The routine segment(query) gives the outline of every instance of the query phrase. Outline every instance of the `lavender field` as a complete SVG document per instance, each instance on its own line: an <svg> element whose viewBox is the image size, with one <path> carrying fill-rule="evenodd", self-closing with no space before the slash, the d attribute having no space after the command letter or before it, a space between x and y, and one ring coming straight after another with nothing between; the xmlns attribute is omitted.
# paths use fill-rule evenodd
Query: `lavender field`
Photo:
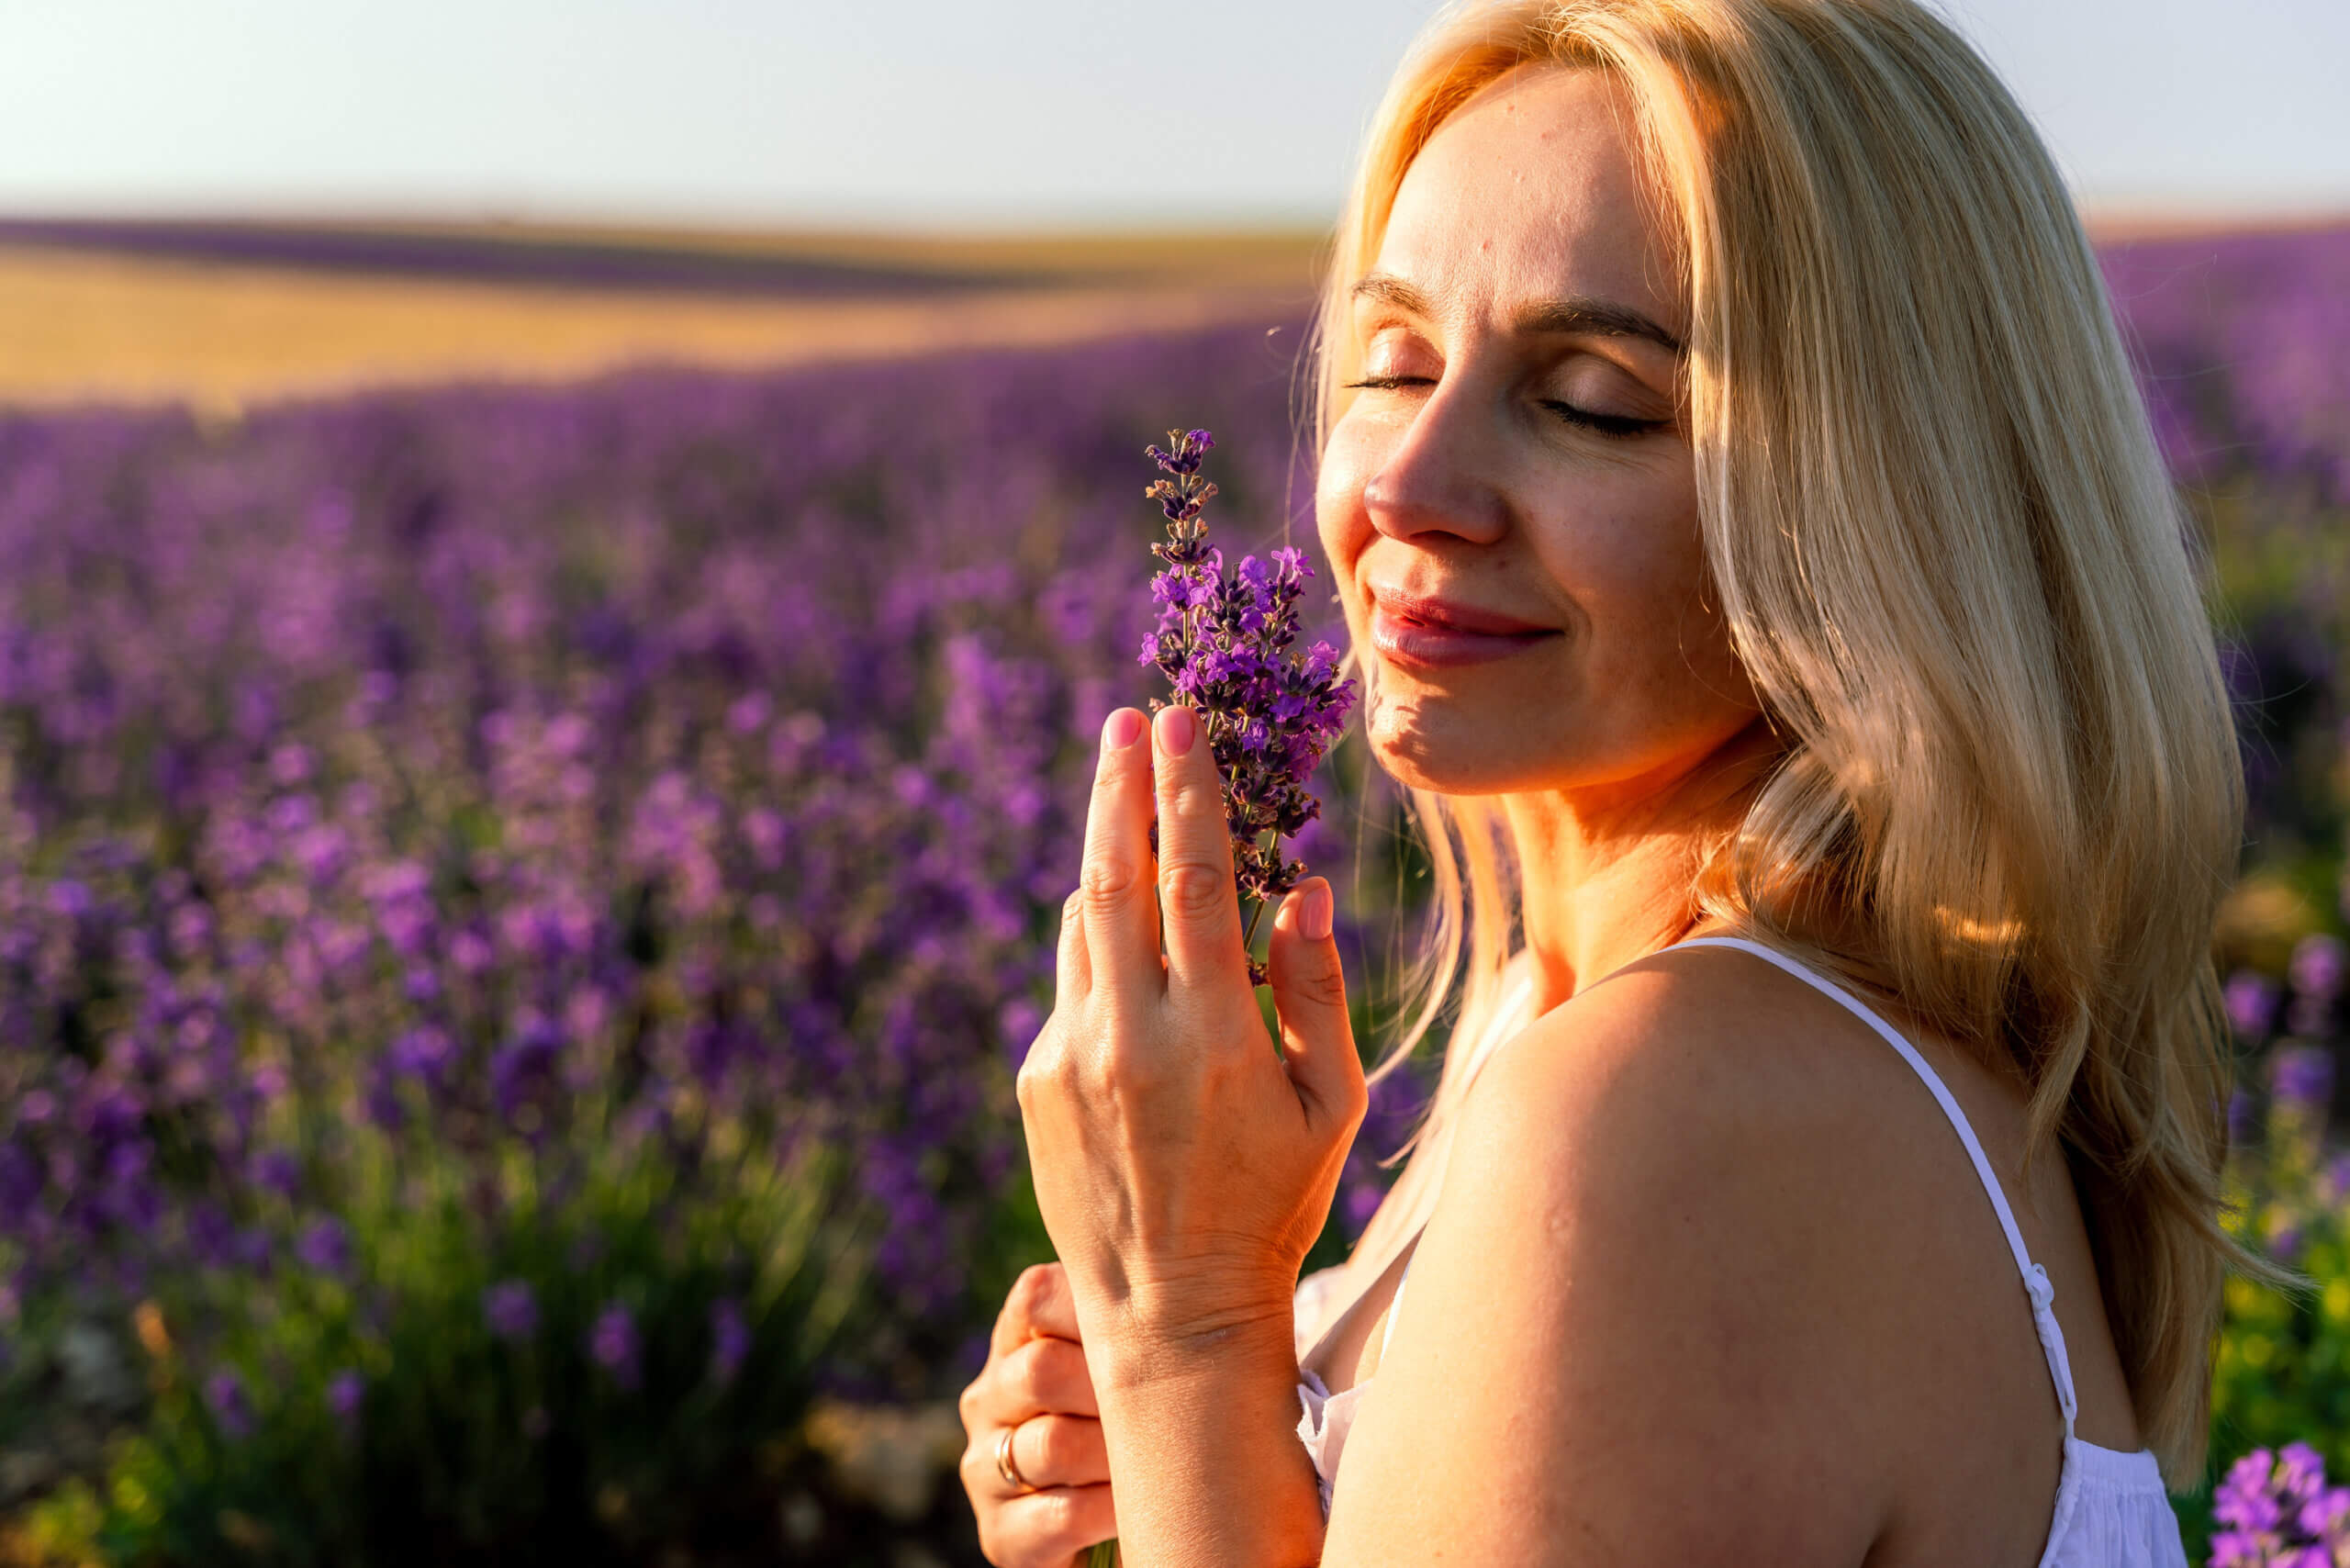
<svg viewBox="0 0 2350 1568"><path fill-rule="evenodd" d="M1179 337L763 375L646 373L551 390L464 386L275 408L234 423L109 409L0 417L0 1562L763 1561L976 1561L939 1405L970 1374L1002 1287L1046 1247L1025 1190L1011 1075L1050 1002L1050 920L1073 881L1092 733L1110 707L1147 696L1147 442L1172 426L1213 427L1221 542L1312 547L1309 451L1294 434L1295 322ZM2140 241L2107 252L2166 446L2208 536L2255 795L2245 875L2221 937L2244 1049L2246 1222L2330 1284L2310 1304L2244 1294L2222 1362L2218 1461L2300 1435L2350 1468L2350 1172L2324 1142L2342 1011L2350 577L2350 230ZM1370 1051L1382 1044L1417 867L1351 740L1325 767L1326 815L1299 847L1337 883ZM1325 1252L1367 1215L1417 1091L1391 1084L1351 1167Z"/></svg>

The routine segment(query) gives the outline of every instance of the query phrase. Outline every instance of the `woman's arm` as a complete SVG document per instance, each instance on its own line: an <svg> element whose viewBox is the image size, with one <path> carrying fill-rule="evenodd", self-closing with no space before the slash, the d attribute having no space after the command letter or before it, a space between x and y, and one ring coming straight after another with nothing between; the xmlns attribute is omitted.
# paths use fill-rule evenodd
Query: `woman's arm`
<svg viewBox="0 0 2350 1568"><path fill-rule="evenodd" d="M1123 1559L1132 1568L1221 1565L1244 1568L1306 1568L1321 1560L1323 1527L1316 1474L1295 1429L1299 1419L1298 1372L1285 1299L1244 1313L1229 1303L1214 1327L1186 1334L1169 1325L1134 1334L1124 1349L1105 1357L1097 1383L1113 1481L1120 1488L1119 1529Z"/></svg>
<svg viewBox="0 0 2350 1568"><path fill-rule="evenodd" d="M1267 967L1281 1034L1277 1053L1248 977L1221 786L1194 714L1177 706L1162 711L1146 742L1141 714L1123 709L1107 722L1088 823L1082 888L1063 911L1055 1010L1020 1070L1018 1089L1041 1213L1067 1271L1101 1413L1124 1554L1133 1568L1302 1568L1320 1557L1321 1518L1313 1468L1298 1439L1292 1298L1302 1261L1323 1224L1366 1098L1331 924L1330 890L1316 879L1291 894L1276 913Z"/></svg>

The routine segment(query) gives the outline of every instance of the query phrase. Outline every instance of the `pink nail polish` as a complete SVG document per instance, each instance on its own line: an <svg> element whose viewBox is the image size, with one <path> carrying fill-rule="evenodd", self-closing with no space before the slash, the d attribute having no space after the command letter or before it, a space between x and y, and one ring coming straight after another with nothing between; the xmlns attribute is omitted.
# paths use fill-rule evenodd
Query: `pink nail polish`
<svg viewBox="0 0 2350 1568"><path fill-rule="evenodd" d="M1140 737L1144 726L1141 713L1130 708L1123 708L1113 711L1105 722L1103 735L1104 749L1116 750L1130 746Z"/></svg>
<svg viewBox="0 0 2350 1568"><path fill-rule="evenodd" d="M1328 940L1332 930L1334 913L1333 895L1327 883L1316 880L1304 890L1299 913L1299 926L1302 935L1310 941Z"/></svg>
<svg viewBox="0 0 2350 1568"><path fill-rule="evenodd" d="M1182 756L1191 749L1197 732L1197 718L1190 708L1176 703L1161 710L1157 722L1160 746L1168 756Z"/></svg>

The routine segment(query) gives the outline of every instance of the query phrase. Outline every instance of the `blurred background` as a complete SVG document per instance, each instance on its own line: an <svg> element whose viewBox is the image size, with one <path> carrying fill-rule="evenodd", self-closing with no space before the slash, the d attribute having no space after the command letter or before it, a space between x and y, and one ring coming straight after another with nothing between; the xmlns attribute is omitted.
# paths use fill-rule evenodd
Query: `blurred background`
<svg viewBox="0 0 2350 1568"><path fill-rule="evenodd" d="M1091 736L1109 707L1146 698L1147 442L1174 425L1216 431L1214 529L1231 548L1312 543L1309 452L1295 426L1301 337L1319 251L1375 98L1430 7L1415 0L1202 0L1180 12L1062 0L893 6L89 0L0 10L0 1563L498 1562L977 1563L953 1405L1010 1279L1049 1253L1026 1186L1011 1073L1050 1004L1050 923L1073 878ZM2203 534L2254 803L2243 871L2219 939L2240 1061L2232 1223L2317 1282L2300 1297L2233 1285L2221 1353L2213 1470L2299 1438L2350 1473L2350 1167L2331 1140L2344 1007L2350 627L2350 12L2325 0L2243 0L2221 24L2183 0L1948 0L1947 13L2005 73L2076 183L2177 477ZM1303 857L1337 880L1367 1051L1388 1039L1424 869L1354 740L1328 761ZM1379 1097L1315 1260L1335 1260L1375 1204L1429 1078L1403 1073ZM2209 1495L2180 1501L2199 1562Z"/></svg>

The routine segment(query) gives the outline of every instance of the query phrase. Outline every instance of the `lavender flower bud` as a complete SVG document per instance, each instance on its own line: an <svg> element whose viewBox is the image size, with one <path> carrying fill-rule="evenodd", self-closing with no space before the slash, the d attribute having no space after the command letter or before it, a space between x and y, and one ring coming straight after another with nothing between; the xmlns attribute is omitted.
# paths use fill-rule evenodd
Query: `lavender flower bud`
<svg viewBox="0 0 2350 1568"><path fill-rule="evenodd" d="M727 1297L714 1304L711 1315L712 1344L710 1378L721 1389L731 1384L746 1359L752 1345L752 1334L740 1304Z"/></svg>
<svg viewBox="0 0 2350 1568"><path fill-rule="evenodd" d="M240 1441L250 1436L253 1430L254 1419L241 1376L233 1369L223 1368L212 1373L205 1383L205 1399L220 1431L231 1440Z"/></svg>
<svg viewBox="0 0 2350 1568"><path fill-rule="evenodd" d="M623 1303L610 1302L600 1311L590 1330L588 1347L592 1359L614 1378L615 1383L624 1390L634 1391L639 1382L640 1338L634 1318Z"/></svg>
<svg viewBox="0 0 2350 1568"><path fill-rule="evenodd" d="M347 1429L355 1422L364 1397L364 1380L356 1370L345 1368L334 1373L327 1384L325 1394L327 1406L338 1421Z"/></svg>
<svg viewBox="0 0 2350 1568"><path fill-rule="evenodd" d="M527 1338L537 1331L538 1309L534 1294L527 1282L518 1280L507 1280L490 1286L484 1294L485 1317L491 1333L500 1339L516 1340Z"/></svg>

